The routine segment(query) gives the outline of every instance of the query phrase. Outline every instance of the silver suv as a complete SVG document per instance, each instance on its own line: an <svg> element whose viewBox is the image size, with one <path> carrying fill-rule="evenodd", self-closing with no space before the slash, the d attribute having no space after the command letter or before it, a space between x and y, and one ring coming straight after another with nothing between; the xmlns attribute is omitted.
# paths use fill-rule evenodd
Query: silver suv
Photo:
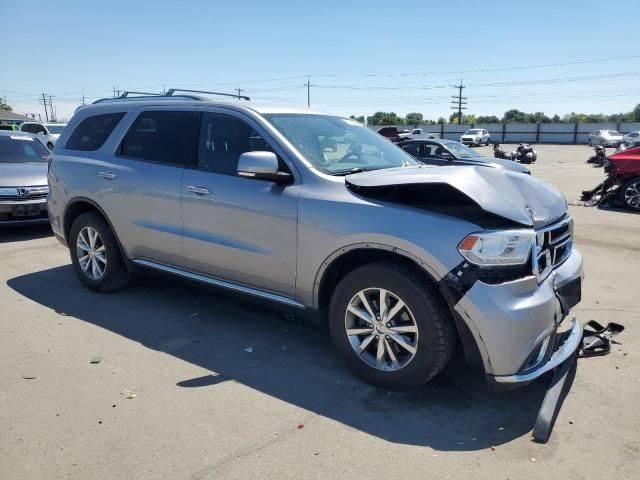
<svg viewBox="0 0 640 480"><path fill-rule="evenodd" d="M492 384L517 384L533 380L571 358L581 339L580 323L560 324L580 298L583 259L572 243L573 227L564 196L557 189L530 176L477 166L424 166L387 140L354 120L291 108L261 107L245 102L216 102L197 97L176 95L104 100L78 110L55 146L49 172L49 216L54 233L69 249L73 266L80 280L92 290L107 291L126 285L134 267L146 267L278 303L327 323L335 346L353 370L375 385L399 390L422 385L443 369L458 346L481 364Z"/></svg>

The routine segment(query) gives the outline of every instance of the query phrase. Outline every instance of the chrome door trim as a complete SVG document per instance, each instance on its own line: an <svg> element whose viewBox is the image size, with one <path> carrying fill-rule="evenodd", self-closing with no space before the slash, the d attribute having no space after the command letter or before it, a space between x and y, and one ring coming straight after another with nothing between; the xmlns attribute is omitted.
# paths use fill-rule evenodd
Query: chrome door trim
<svg viewBox="0 0 640 480"><path fill-rule="evenodd" d="M133 263L146 267L176 275L207 284L247 294L268 300L302 309L307 309L304 305L288 297L237 284L205 275L192 272L175 267L159 263L146 259L133 259Z"/></svg>

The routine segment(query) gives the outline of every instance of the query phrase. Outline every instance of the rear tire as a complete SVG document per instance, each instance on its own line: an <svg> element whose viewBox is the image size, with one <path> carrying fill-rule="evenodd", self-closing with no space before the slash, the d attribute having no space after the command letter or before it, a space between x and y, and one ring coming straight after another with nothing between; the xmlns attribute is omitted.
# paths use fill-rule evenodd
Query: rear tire
<svg viewBox="0 0 640 480"><path fill-rule="evenodd" d="M339 282L330 301L329 312L329 327L334 345L349 366L364 380L376 386L392 390L402 390L418 388L434 377L447 365L455 350L456 334L448 308L434 286L422 275L410 268L390 262L376 262L359 267L348 274ZM381 310L380 295L384 295L384 306ZM366 304L374 314L372 318ZM364 295L367 305L362 299Z"/></svg>
<svg viewBox="0 0 640 480"><path fill-rule="evenodd" d="M620 190L620 199L624 204L628 208L634 211L640 211L640 177L636 177L626 182Z"/></svg>
<svg viewBox="0 0 640 480"><path fill-rule="evenodd" d="M78 216L73 222L68 241L71 259L75 271L79 279L91 290L103 292L111 291L125 286L129 283L130 277L115 236L111 229L102 217L93 212L87 212Z"/></svg>

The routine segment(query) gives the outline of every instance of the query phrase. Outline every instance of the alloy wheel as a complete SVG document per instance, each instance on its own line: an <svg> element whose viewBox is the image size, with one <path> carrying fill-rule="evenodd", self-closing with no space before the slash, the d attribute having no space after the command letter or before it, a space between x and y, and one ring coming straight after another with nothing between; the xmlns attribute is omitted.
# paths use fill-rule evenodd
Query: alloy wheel
<svg viewBox="0 0 640 480"><path fill-rule="evenodd" d="M97 230L88 226L81 229L77 236L76 249L76 253L79 264L82 270L91 280L100 280L104 274L107 264L107 259L105 245Z"/></svg>
<svg viewBox="0 0 640 480"><path fill-rule="evenodd" d="M635 209L640 208L640 181L631 183L627 186L624 192L624 199L626 204L631 207Z"/></svg>
<svg viewBox="0 0 640 480"><path fill-rule="evenodd" d="M411 311L403 300L399 296L388 290L380 288L367 288L356 293L348 304L345 314L345 329L347 337L353 349L360 359L373 368L384 371L396 371L401 369L411 362L417 352L419 331L417 323Z"/></svg>

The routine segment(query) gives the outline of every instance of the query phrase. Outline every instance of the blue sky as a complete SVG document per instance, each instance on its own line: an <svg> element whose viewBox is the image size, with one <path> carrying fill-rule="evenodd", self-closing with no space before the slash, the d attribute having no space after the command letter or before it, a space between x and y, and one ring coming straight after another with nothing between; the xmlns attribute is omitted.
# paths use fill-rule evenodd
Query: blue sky
<svg viewBox="0 0 640 480"><path fill-rule="evenodd" d="M161 91L163 86L230 91L239 83L245 94L260 102L306 105L306 75L311 75L311 107L338 114L369 114L381 110L405 114L415 110L432 119L450 114L450 96L458 93L450 86L463 80L470 113L500 115L509 108L564 114L572 111L612 113L629 110L640 101L640 53L637 48L638 2L622 0L610 4L600 1L372 1L254 1L230 2L70 1L25 2L0 0L4 39L0 44L0 93L18 113L44 113L36 98L43 91L53 95L59 118L71 116L83 93L90 99L111 95L113 88ZM567 64L536 68L513 67ZM583 63L576 62L613 58L618 59Z"/></svg>

